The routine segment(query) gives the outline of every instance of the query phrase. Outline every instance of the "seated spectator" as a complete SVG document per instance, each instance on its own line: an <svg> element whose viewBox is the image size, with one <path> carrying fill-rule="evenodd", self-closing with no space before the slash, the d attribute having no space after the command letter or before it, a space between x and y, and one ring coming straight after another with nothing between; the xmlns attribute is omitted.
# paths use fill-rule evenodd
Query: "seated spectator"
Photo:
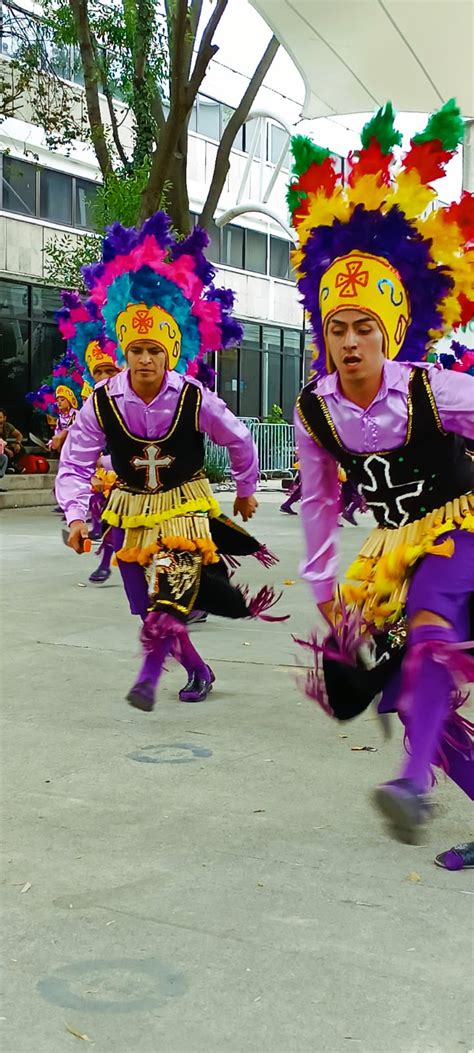
<svg viewBox="0 0 474 1053"><path fill-rule="evenodd" d="M7 419L6 411L0 407L0 438L4 443L4 448L3 453L8 457L8 464L7 471L12 472L17 472L16 463L21 453L21 449L23 437L20 431L12 424Z"/></svg>
<svg viewBox="0 0 474 1053"><path fill-rule="evenodd" d="M4 451L5 447L5 443L3 439L0 439L0 479L4 478L8 465L8 457ZM5 492L1 487L0 492Z"/></svg>

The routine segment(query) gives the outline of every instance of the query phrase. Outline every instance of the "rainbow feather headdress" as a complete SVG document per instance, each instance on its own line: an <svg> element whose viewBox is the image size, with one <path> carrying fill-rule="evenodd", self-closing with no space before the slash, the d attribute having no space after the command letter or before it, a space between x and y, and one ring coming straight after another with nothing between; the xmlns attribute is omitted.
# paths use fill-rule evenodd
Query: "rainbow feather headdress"
<svg viewBox="0 0 474 1053"><path fill-rule="evenodd" d="M314 367L317 374L332 370L325 348L325 335L329 319L336 311L353 307L374 316L384 331L386 356L416 362L423 358L430 343L460 325L466 325L474 315L474 196L466 192L450 207L435 207L436 191L431 184L440 178L462 139L464 129L461 113L452 99L430 117L424 131L414 136L400 162L396 164L393 149L401 144L401 136L394 126L394 112L389 102L363 127L361 150L349 157L349 175L343 187L328 150L321 149L305 136L295 136L292 141L294 161L287 200L299 243L291 255L303 301L311 322L316 350Z"/></svg>
<svg viewBox="0 0 474 1053"><path fill-rule="evenodd" d="M208 234L197 226L185 240L176 241L170 233L171 220L164 212L158 212L144 223L140 230L122 227L118 222L108 228L103 244L102 261L83 268L83 276L90 293L90 301L99 311L104 321L106 336L118 343L117 354L120 363L132 341L148 339L165 349L168 367L180 373L195 373L200 359L208 352L230 347L241 339L243 329L232 315L234 297L231 290L214 287L215 269L202 252L209 242Z"/></svg>
<svg viewBox="0 0 474 1053"><path fill-rule="evenodd" d="M52 373L42 384L38 389L27 394L26 399L34 408L56 420L58 416L58 411L56 403L57 396L63 396L68 400L72 409L77 410L81 403L81 394L83 382L82 371L76 355L68 350L54 365Z"/></svg>
<svg viewBox="0 0 474 1053"><path fill-rule="evenodd" d="M98 365L108 364L120 368L117 358L116 343L106 337L103 322L96 304L90 301L83 302L77 292L62 291L61 295L63 306L55 315L59 330L66 341L68 350L76 357L83 374L83 382L82 397L88 397L96 381L94 371Z"/></svg>

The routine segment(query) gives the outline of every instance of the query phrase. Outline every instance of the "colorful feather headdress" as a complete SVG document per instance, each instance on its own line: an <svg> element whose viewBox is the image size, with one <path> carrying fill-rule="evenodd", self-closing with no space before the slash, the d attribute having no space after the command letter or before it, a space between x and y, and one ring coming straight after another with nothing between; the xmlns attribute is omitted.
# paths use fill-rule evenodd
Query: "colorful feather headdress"
<svg viewBox="0 0 474 1053"><path fill-rule="evenodd" d="M55 419L59 416L55 398L62 395L69 401L71 408L76 410L81 404L81 394L83 383L83 378L80 365L74 353L67 351L54 366L52 373L37 390L27 394L26 399L35 409Z"/></svg>
<svg viewBox="0 0 474 1053"><path fill-rule="evenodd" d="M130 344L140 338L152 341L166 350L168 369L176 368L179 373L196 372L199 360L208 352L230 347L241 339L243 330L232 314L234 299L232 290L215 288L213 281L215 270L203 253L209 239L205 231L197 227L183 241L176 241L170 233L171 220L164 212L158 212L144 223L141 229L125 228L116 222L109 228L103 242L102 261L83 268L83 276L90 293L90 302L98 308L104 320L106 336L118 343L117 354L120 362Z"/></svg>
<svg viewBox="0 0 474 1053"><path fill-rule="evenodd" d="M83 374L83 398L88 396L97 380L94 373L98 366L109 365L120 368L117 358L116 343L105 336L104 324L97 306L91 301L83 302L77 292L62 291L61 295L63 307L54 314L61 334L67 342L68 351L75 355Z"/></svg>
<svg viewBox="0 0 474 1053"><path fill-rule="evenodd" d="M384 334L386 356L411 361L422 360L429 344L474 317L474 195L464 192L459 201L447 207L433 207L437 194L431 183L440 178L463 137L464 125L455 100L451 100L430 117L424 131L414 136L399 164L395 164L394 147L401 144L401 134L395 129L393 108L389 102L363 127L361 150L350 156L347 183L343 186L328 150L321 149L303 135L292 139L294 161L287 199L299 244L291 255L303 301L311 322L316 348L315 372L322 373L333 368L325 350L325 335L329 320L336 311L352 307L376 317Z"/></svg>

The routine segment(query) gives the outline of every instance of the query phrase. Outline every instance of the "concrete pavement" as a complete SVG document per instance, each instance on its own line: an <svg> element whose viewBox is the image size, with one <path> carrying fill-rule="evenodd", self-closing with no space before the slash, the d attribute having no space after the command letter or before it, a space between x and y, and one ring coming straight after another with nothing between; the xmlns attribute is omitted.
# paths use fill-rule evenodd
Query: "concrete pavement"
<svg viewBox="0 0 474 1053"><path fill-rule="evenodd" d="M116 569L106 587L83 585L95 564L93 555L79 558L61 546L59 518L47 509L8 511L2 514L2 827L4 850L1 897L4 998L0 1022L1 1053L61 1053L88 1041L101 1053L335 1053L355 1049L367 1053L459 1053L474 1049L472 1021L472 874L449 874L432 866L435 853L467 838L472 808L455 787L441 777L435 817L420 848L390 841L368 801L371 787L394 774L400 752L400 732L386 745L371 714L343 727L334 723L295 690L292 633L306 633L315 619L312 602L296 571L301 549L299 520L278 514L281 493L262 494L254 532L281 556L281 564L269 571L246 559L238 576L255 587L267 580L284 589L279 611L291 613L290 624L232 623L214 619L194 630L194 639L216 672L216 688L205 705L187 706L176 701L184 673L174 666L162 682L159 703L151 716L130 709L123 700L138 667L137 624L130 619ZM354 554L368 525L340 530L344 561ZM351 752L353 745L374 745L378 752ZM223 508L230 509L231 495L222 494Z"/></svg>

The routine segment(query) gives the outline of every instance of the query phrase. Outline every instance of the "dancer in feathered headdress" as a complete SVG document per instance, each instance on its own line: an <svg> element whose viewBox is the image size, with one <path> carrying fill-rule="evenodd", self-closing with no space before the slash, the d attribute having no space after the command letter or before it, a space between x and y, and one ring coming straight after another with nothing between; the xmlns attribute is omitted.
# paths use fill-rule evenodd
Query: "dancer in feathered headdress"
<svg viewBox="0 0 474 1053"><path fill-rule="evenodd" d="M80 365L76 356L72 351L68 350L53 367L52 373L37 390L29 393L25 398L33 407L47 416L49 423L54 423L54 433L49 445L58 452L63 444L68 431L74 421L81 402L82 376Z"/></svg>
<svg viewBox="0 0 474 1053"><path fill-rule="evenodd" d="M302 515L308 554L302 573L311 584L316 601L335 629L345 655L332 643L322 648L329 708L342 719L361 711L386 680L383 663L369 673L360 662L364 641L363 624L389 630L404 612L408 619L407 645L397 706L407 726L410 753L397 779L377 790L377 803L406 837L412 837L425 814L431 763L443 760L452 775L474 796L469 725L459 717L453 688L472 675L473 664L458 645L468 638L469 597L474 590L474 465L466 452L464 438L474 436L474 383L472 378L420 365L432 342L474 315L474 200L468 192L447 208L436 207L434 181L442 176L463 135L463 121L453 99L429 119L425 132L415 135L400 162L395 161L394 148L401 144L389 103L362 130L362 149L350 158L347 184L340 185L330 155L299 136L292 142L295 161L288 199L299 243L293 254L299 289L314 332L316 377L299 395L296 424L303 488ZM373 512L378 524L350 569L338 614L335 601L337 577L337 462ZM384 637L377 637L375 658L390 657L384 668L392 671L400 662ZM315 672L308 680L308 693L320 699L321 682ZM362 618L362 635L353 621ZM331 656L353 664L330 662ZM318 657L321 648L311 640Z"/></svg>
<svg viewBox="0 0 474 1053"><path fill-rule="evenodd" d="M58 492L71 527L70 545L80 552L85 529L86 488L83 480L99 450L107 444L118 479L103 518L112 527L119 565L133 614L140 614L144 621L142 636L145 660L137 681L127 696L130 703L143 710L153 709L155 689L166 655L171 653L185 666L189 679L179 698L189 701L203 701L211 689L214 676L191 644L184 622L194 608L231 617L259 616L275 601L273 590L262 590L254 600L230 583L220 553L238 554L255 553L266 561L268 554L244 531L224 519L203 470L205 436L228 448L238 495L233 509L247 521L256 510L257 456L251 436L220 399L191 376L206 353L230 346L242 336L241 325L232 317L233 293L213 286L214 269L204 256L208 235L198 227L180 243L171 236L169 217L159 212L137 230L113 224L104 240L102 261L83 270L90 297L104 321L106 336L118 343L118 359L124 358L128 368L103 386L99 385L82 411L78 427L59 472Z"/></svg>

